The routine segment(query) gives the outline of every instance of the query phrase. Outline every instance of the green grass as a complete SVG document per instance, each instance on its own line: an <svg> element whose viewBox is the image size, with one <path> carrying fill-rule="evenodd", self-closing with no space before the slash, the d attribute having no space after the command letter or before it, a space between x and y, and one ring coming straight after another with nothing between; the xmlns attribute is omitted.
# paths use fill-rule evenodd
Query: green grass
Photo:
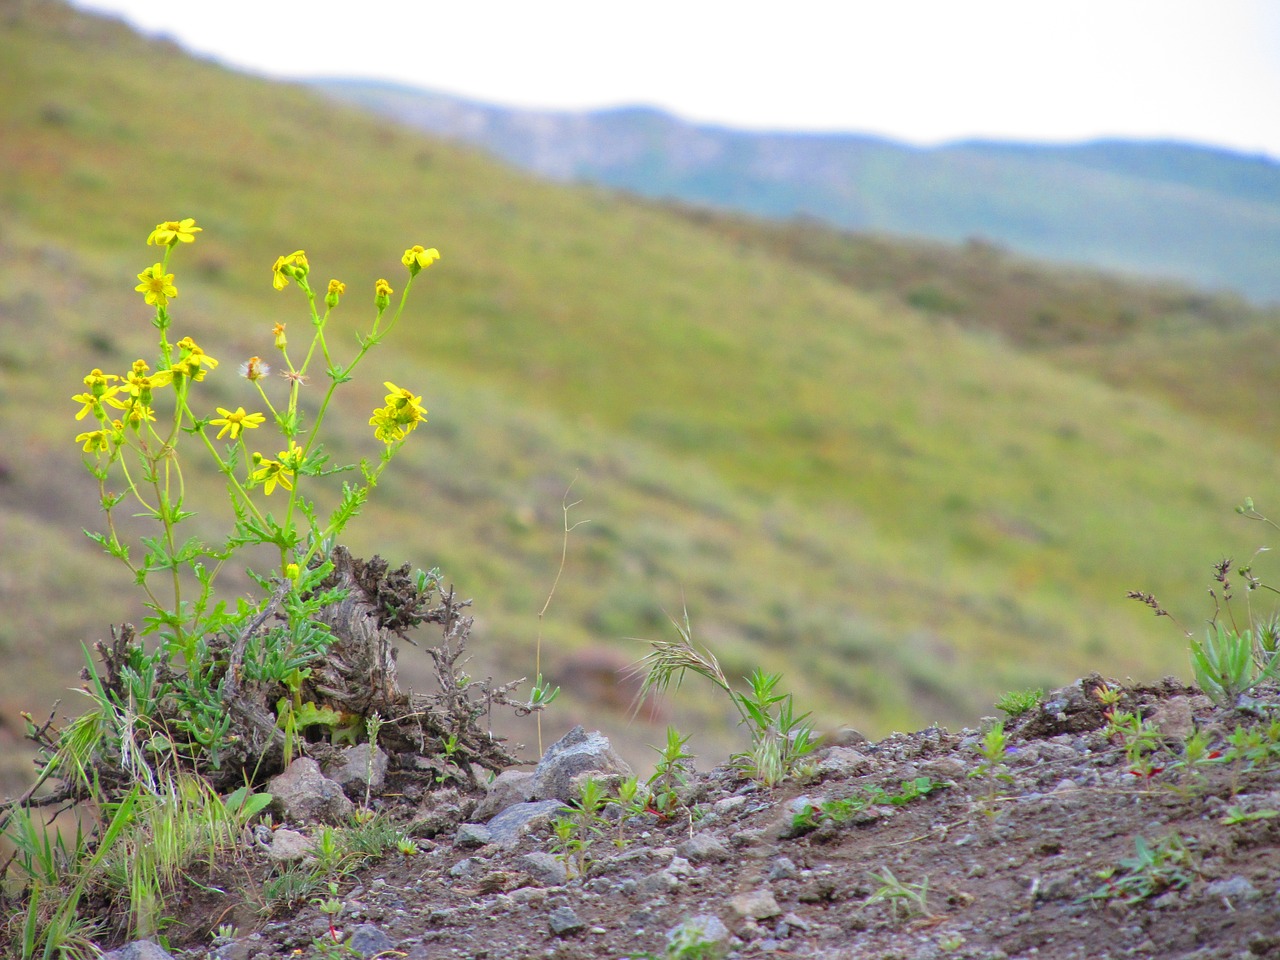
<svg viewBox="0 0 1280 960"><path fill-rule="evenodd" d="M683 603L730 676L782 671L799 708L876 733L923 722L973 720L1005 689L1066 683L1085 670L1148 676L1187 669L1178 635L1123 599L1126 588L1149 589L1194 621L1211 559L1257 546L1231 508L1249 493L1265 506L1277 460L1266 438L1144 385L1110 384L1089 364L903 304L912 289L859 288L820 263L736 240L703 223L605 193L543 184L470 153L328 105L300 90L229 73L112 25L55 7L40 19L13 19L0 30L0 323L23 332L0 347L0 456L7 471L0 523L21 535L29 561L5 571L6 615L25 625L0 654L38 664L41 685L0 680L0 705L41 711L75 677L79 640L93 640L114 620L141 615L121 570L95 565L77 530L96 523L93 482L79 470L71 397L88 367L119 368L150 352L147 313L131 288L153 254L142 243L155 221L193 215L206 230L177 260L176 336L191 334L225 365L203 385L208 407L251 401L233 366L249 354L269 355L271 322L304 323L296 291L273 292L269 267L277 256L304 246L320 288L331 274L349 283L330 343L348 345L380 275L401 289L400 252L412 242L438 246L444 258L424 277L390 351L373 359L331 420L340 454L376 453L365 422L387 378L424 394L430 417L352 529L351 548L443 571L476 601L479 668L531 676L536 619L559 560L562 496L573 479L580 526L545 630L553 683L570 651L610 644L637 660L647 648L624 638L660 636ZM600 709L569 689L550 715ZM1059 279L1053 295L1087 315L1073 281ZM711 711L701 718L732 744L732 719ZM208 477L193 481L216 507L221 495Z"/></svg>

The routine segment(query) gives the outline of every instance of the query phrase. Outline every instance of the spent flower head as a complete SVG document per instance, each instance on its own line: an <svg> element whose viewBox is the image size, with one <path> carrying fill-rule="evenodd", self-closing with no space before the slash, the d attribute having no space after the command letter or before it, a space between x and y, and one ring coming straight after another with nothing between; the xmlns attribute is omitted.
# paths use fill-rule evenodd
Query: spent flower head
<svg viewBox="0 0 1280 960"><path fill-rule="evenodd" d="M251 381L255 381L263 378L269 375L271 369L269 365L256 356L253 356L241 364L239 368L240 375L246 379Z"/></svg>
<svg viewBox="0 0 1280 960"><path fill-rule="evenodd" d="M174 274L164 274L162 263L156 263L137 275L140 282L134 289L144 294L145 302L150 305L166 306L169 298L177 296L178 292L173 283Z"/></svg>
<svg viewBox="0 0 1280 960"><path fill-rule="evenodd" d="M423 269L427 267L440 258L440 254L436 248L429 248L425 249L420 245L415 245L406 250L402 258L402 263L408 268L411 277L415 276Z"/></svg>
<svg viewBox="0 0 1280 960"><path fill-rule="evenodd" d="M195 225L195 218L187 218L180 221L168 221L158 224L148 237L147 241L148 245L173 246L180 242L191 243L195 239L194 234L203 230Z"/></svg>

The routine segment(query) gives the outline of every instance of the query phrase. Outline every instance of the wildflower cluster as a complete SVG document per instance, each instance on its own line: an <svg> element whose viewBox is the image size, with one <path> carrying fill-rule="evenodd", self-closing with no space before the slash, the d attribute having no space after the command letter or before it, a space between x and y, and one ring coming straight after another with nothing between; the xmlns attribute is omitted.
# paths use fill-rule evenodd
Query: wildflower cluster
<svg viewBox="0 0 1280 960"><path fill-rule="evenodd" d="M326 338L327 320L347 290L343 282L331 279L320 298L310 284L311 267L303 249L278 257L272 267L272 284L277 291L294 284L305 297L311 338L303 353L293 355L285 321L274 323L269 333L274 363L253 355L239 364L239 372L251 388L243 403L202 409L195 386L219 369L219 361L190 336L172 340L171 309L180 292L169 262L175 249L194 243L202 229L191 218L159 223L146 240L163 251L139 275L135 289L155 312L152 322L159 334L156 360L137 359L123 374L94 369L83 378L83 391L73 397L86 428L76 435L88 470L97 478L107 531L92 537L127 566L143 590L150 613L144 633L160 631L163 644L172 644L190 666L198 657L199 638L223 627L221 606L212 603L213 577L239 548L268 544L278 551L278 575L291 580L324 560L327 547L357 513L395 452L426 414L420 394L388 382L386 404L369 420L383 448L377 462L333 467L318 438L338 384L347 382L366 353L386 336L402 314L410 285L421 270L439 258L438 251L414 245L401 258L410 273L397 309L390 311L391 286L382 278L374 286L372 328L349 363L338 362ZM183 450L194 442L224 477L235 526L223 542L214 544L176 535L179 524L194 514L187 508ZM320 478L358 469L360 480L343 484L339 505L325 521L308 494ZM125 503L132 512L157 523L160 535L138 537L144 555L136 556L116 515ZM312 367L321 364L330 384L311 405L300 402ZM276 426L281 442L268 447L254 443L269 420ZM282 493L285 501L272 511L266 504ZM273 366L285 384L272 389Z"/></svg>

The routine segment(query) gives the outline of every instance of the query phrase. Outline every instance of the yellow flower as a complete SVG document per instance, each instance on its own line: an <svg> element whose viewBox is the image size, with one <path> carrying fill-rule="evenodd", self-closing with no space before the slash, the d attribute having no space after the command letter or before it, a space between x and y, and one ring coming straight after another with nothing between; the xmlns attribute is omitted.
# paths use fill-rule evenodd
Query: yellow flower
<svg viewBox="0 0 1280 960"><path fill-rule="evenodd" d="M190 243L194 241L194 233L203 231L201 227L195 226L194 218L187 218L180 221L167 221L157 225L147 240L148 245L173 246L179 242Z"/></svg>
<svg viewBox="0 0 1280 960"><path fill-rule="evenodd" d="M397 422L395 412L389 408L379 408L374 411L369 423L375 427L374 434L376 439L380 440L388 445L404 438L406 434L404 428Z"/></svg>
<svg viewBox="0 0 1280 960"><path fill-rule="evenodd" d="M136 291L144 293L146 303L152 305L163 306L167 305L168 298L177 296L178 292L173 283L173 274L164 274L162 264L157 263L136 276L141 282L135 287Z"/></svg>
<svg viewBox="0 0 1280 960"><path fill-rule="evenodd" d="M285 330L286 325L283 323L275 323L273 327L274 344L277 349L284 350L287 345L287 340Z"/></svg>
<svg viewBox="0 0 1280 960"><path fill-rule="evenodd" d="M79 434L75 438L75 442L82 443L84 452L109 452L109 439L112 432L104 428Z"/></svg>
<svg viewBox="0 0 1280 960"><path fill-rule="evenodd" d="M82 393L73 396L71 399L75 402L82 404L80 411L76 414L75 419L80 420L91 412L98 416L101 410L101 400L90 393Z"/></svg>
<svg viewBox="0 0 1280 960"><path fill-rule="evenodd" d="M436 248L425 249L420 245L416 245L406 250L402 258L402 262L409 270L411 277L416 276L418 272L427 267L440 258L440 254Z"/></svg>
<svg viewBox="0 0 1280 960"><path fill-rule="evenodd" d="M309 273L309 265L304 251L299 250L289 255L278 257L273 266L273 285L277 290L281 290L288 285L289 279L302 279Z"/></svg>
<svg viewBox="0 0 1280 960"><path fill-rule="evenodd" d="M138 429L143 422L154 422L156 418L150 407L144 405L140 399L126 405L119 405L125 410L124 421L130 428Z"/></svg>
<svg viewBox="0 0 1280 960"><path fill-rule="evenodd" d="M385 309L389 302L390 297L394 292L393 290L385 279L378 279L375 284L375 304L379 310Z"/></svg>
<svg viewBox="0 0 1280 960"><path fill-rule="evenodd" d="M75 395L71 399L83 406L74 419L80 420L92 411L97 419L106 419L102 407L104 401L110 402L117 406L122 406L112 398L124 388L120 385L111 386L111 381L121 380L118 376L104 374L100 369L96 368L83 378L84 385L88 388L87 392Z"/></svg>
<svg viewBox="0 0 1280 960"><path fill-rule="evenodd" d="M292 480L290 474L279 461L267 459L259 453L255 453L252 458L257 469L250 474L250 484L262 484L266 495L270 495L278 483L285 490L292 490Z"/></svg>
<svg viewBox="0 0 1280 960"><path fill-rule="evenodd" d="M217 439L221 439L225 435L229 434L232 440L238 439L243 428L256 428L265 421L265 416L259 413L248 414L243 407L239 407L233 412L218 406L217 411L222 417L209 421L213 425L221 425L222 428L217 435Z"/></svg>
<svg viewBox="0 0 1280 960"><path fill-rule="evenodd" d="M175 369L183 366L194 379L201 380L206 368L210 370L215 369L218 365L219 361L206 354L190 337L185 337L178 341L176 345L182 353L179 363L174 365Z"/></svg>
<svg viewBox="0 0 1280 960"><path fill-rule="evenodd" d="M101 397L107 392L110 381L119 380L118 376L104 374L99 368L95 368L83 378L83 382L94 396Z"/></svg>
<svg viewBox="0 0 1280 960"><path fill-rule="evenodd" d="M239 371L241 376L251 381L255 381L269 375L270 371L270 366L258 357L253 356L240 365Z"/></svg>
<svg viewBox="0 0 1280 960"><path fill-rule="evenodd" d="M414 396L410 390L399 387L392 382L386 381L383 386L389 391L385 398L386 407L393 412L401 423L416 422L425 418L426 411L421 405L422 396Z"/></svg>
<svg viewBox="0 0 1280 960"><path fill-rule="evenodd" d="M421 396L415 396L411 391L397 386L391 382L383 382L389 392L385 398L386 406L374 411L369 423L375 427L375 437L387 444L403 439L420 422L425 421L427 412L421 405Z"/></svg>
<svg viewBox="0 0 1280 960"><path fill-rule="evenodd" d="M149 368L146 362L140 359L134 362L131 372L126 377L122 388L144 406L149 406L152 402L152 389L171 383L173 376L173 370L160 371L154 374L146 373ZM118 406L125 407L119 404L113 404Z"/></svg>

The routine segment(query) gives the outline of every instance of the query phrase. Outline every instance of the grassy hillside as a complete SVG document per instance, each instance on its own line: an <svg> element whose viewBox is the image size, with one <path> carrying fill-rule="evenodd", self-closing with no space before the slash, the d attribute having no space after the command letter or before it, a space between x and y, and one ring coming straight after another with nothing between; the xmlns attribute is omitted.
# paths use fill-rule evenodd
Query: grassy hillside
<svg viewBox="0 0 1280 960"><path fill-rule="evenodd" d="M71 396L87 368L121 369L149 351L148 313L131 287L152 256L142 242L156 221L193 215L206 231L180 255L177 327L226 363L208 383L208 405L250 403L249 388L231 372L238 358L267 353L272 322L304 323L300 298L271 290L269 266L278 255L304 246L315 272L349 282L333 344L364 323L361 302L376 276L400 283L399 253L412 242L438 246L444 256L423 281L390 351L373 357L343 401L335 448L350 457L374 453L365 422L386 378L422 391L431 416L350 537L353 550L443 569L477 604L478 669L530 675L536 623L559 557L564 491L581 500L564 578L545 626L553 676L576 677L574 659L636 660L645 648L627 637L670 635L666 617L687 605L696 632L739 674L756 664L780 671L824 723L848 722L875 731L978 716L1007 687L1069 680L1086 669L1147 676L1184 669L1185 649L1174 631L1122 597L1127 588L1151 589L1194 622L1211 559L1257 546L1230 508L1249 493L1265 504L1277 460L1269 444L1155 392L1102 381L1092 370L851 283L827 269L624 197L542 183L466 151L333 105L304 90L230 73L114 24L44 4L38 17L9 12L0 29L0 370L0 537L3 543L0 710L40 709L75 676L78 645L140 610L121 572L99 564L78 529L95 524L94 486L78 464ZM548 722L603 721L602 706L621 697L609 682L578 680ZM700 717L728 737L724 715Z"/></svg>

